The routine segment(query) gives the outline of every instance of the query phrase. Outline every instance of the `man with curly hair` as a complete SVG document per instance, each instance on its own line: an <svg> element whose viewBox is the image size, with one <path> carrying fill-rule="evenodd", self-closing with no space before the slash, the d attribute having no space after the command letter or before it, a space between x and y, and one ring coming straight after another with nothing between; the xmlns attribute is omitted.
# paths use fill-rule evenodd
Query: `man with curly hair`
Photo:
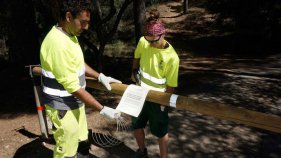
<svg viewBox="0 0 281 158"><path fill-rule="evenodd" d="M47 114L51 120L54 126L53 133L56 143L53 154L54 158L85 157L89 156L90 145L88 141L88 133L86 116L85 111L85 104L100 110L100 114L113 119L117 116L118 112L114 109L102 105L89 93L85 90L86 84L85 76L97 78L108 90L111 90L110 83L115 82L121 83L120 81L97 72L91 68L85 63L82 51L77 38L82 32L88 29L90 20L90 15L92 8L89 0L61 0L63 1L58 1L59 11L56 13L58 17L58 23L54 26L52 28L46 36L41 46L40 55L40 60L42 68L43 80L43 102L45 106Z"/></svg>

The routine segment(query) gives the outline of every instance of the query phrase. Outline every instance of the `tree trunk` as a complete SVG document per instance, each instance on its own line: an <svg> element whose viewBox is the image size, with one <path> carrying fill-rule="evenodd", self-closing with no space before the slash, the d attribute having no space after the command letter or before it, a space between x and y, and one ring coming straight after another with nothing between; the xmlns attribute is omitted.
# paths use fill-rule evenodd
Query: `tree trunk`
<svg viewBox="0 0 281 158"><path fill-rule="evenodd" d="M116 12L116 9L114 5L114 1L112 0L110 6L111 4L111 9L108 15L103 20L102 17L102 11L100 5L98 1L94 1L93 6L94 4L95 11L93 15L93 22L94 30L96 31L99 42L98 53L97 51L97 56L98 62L97 60L98 65L97 68L100 73L102 71L103 55L106 44L111 40L114 35L114 33L116 33L123 14L128 6L132 3L132 0L125 0L120 9L118 12L116 19L111 29L108 32L105 28L105 23L110 20L111 20L113 16Z"/></svg>
<svg viewBox="0 0 281 158"><path fill-rule="evenodd" d="M135 35L136 45L138 42L140 37L143 35L145 18L145 13L146 9L145 2L144 0L134 0L133 3L134 17L135 31Z"/></svg>
<svg viewBox="0 0 281 158"><path fill-rule="evenodd" d="M184 0L183 5L183 13L186 14L187 14L188 10L188 0Z"/></svg>

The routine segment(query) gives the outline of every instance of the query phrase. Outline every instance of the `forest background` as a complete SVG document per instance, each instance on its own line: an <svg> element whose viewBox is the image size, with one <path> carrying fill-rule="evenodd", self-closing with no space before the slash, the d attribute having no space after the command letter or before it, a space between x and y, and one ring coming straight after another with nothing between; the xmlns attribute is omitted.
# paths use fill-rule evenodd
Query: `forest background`
<svg viewBox="0 0 281 158"><path fill-rule="evenodd" d="M79 39L84 52L86 62L96 69L121 80L126 84L130 84L130 69L137 40L141 36L146 10L156 8L161 12L162 20L167 24L167 39L174 47L179 55L181 62L180 68L179 83L176 93L181 95L196 97L203 100L214 100L229 105L281 116L281 102L280 98L281 90L281 2L274 0L196 0L183 1L161 0L100 0L93 1L96 9L92 14L90 30L84 33ZM26 65L39 64L39 53L40 45L44 37L55 23L53 12L56 0L0 0L0 84L1 88L0 98L0 147L1 151L0 157L39 157L42 153L48 158L51 154L51 150L47 147L42 145L39 138L40 134L32 86ZM171 152L170 157L281 157L280 134L258 129L196 113L179 110L172 110L170 114L171 120L170 130L171 140L169 148ZM130 157L137 148L131 133L130 132L118 137L124 144L111 148L102 148L92 145L93 157ZM93 130L104 130L109 123L92 110L88 108L87 113L89 125ZM108 106L115 107L119 101L120 96L105 92L89 89L98 100ZM150 157L156 157L158 149L156 139L148 132L148 145Z"/></svg>

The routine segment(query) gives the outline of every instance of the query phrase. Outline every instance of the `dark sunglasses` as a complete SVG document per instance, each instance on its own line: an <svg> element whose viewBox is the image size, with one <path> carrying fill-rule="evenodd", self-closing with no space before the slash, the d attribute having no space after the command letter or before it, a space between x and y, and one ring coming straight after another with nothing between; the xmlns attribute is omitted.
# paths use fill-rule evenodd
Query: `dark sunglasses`
<svg viewBox="0 0 281 158"><path fill-rule="evenodd" d="M160 40L160 39L162 35L159 35L157 39L153 40L148 40L146 37L146 36L143 37L150 43L155 43Z"/></svg>
<svg viewBox="0 0 281 158"><path fill-rule="evenodd" d="M81 25L83 26L90 25L90 21L86 20L79 20Z"/></svg>

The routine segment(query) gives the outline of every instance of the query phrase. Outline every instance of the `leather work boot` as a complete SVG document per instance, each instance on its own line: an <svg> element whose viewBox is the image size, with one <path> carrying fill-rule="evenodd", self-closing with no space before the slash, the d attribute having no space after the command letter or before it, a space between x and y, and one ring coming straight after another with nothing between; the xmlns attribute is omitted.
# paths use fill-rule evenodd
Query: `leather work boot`
<svg viewBox="0 0 281 158"><path fill-rule="evenodd" d="M138 149L134 156L134 158L148 158L147 150L145 147L144 151L140 151L142 150Z"/></svg>

